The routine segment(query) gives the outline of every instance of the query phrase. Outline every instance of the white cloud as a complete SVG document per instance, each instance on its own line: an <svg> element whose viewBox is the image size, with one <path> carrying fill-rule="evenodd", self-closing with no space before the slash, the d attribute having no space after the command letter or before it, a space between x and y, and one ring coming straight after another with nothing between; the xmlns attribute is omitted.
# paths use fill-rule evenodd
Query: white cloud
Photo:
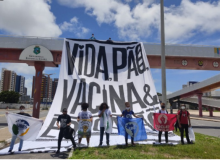
<svg viewBox="0 0 220 160"><path fill-rule="evenodd" d="M156 3L155 4L155 0L143 0L142 3L138 3L135 7L131 8L128 4L129 0L125 0L126 2L119 0L77 0L58 0L60 4L70 7L75 8L80 7L84 7L87 14L91 16L96 18L98 24L106 23L109 24L113 23L118 29L119 36L123 39L130 40L138 40L143 39L150 36L156 36L159 41L160 33L160 4ZM220 1L212 2L201 2L203 1L192 2L189 0L182 0L180 6L173 6L165 7L165 37L168 42L180 42L190 38L197 34L212 34L220 31L220 21L219 17L220 13ZM155 35L151 35L156 32L158 33Z"/></svg>
<svg viewBox="0 0 220 160"><path fill-rule="evenodd" d="M27 89L27 95L30 95L31 98L32 94L32 86L33 78L29 76L30 77L25 77L25 86Z"/></svg>
<svg viewBox="0 0 220 160"><path fill-rule="evenodd" d="M35 75L35 68L33 66L29 66L25 63L1 63L0 66L0 68L5 68L9 70L15 71L18 75L22 74L29 75Z"/></svg>
<svg viewBox="0 0 220 160"><path fill-rule="evenodd" d="M89 29L85 27L84 28L80 22L78 22L78 18L77 17L73 17L70 21L71 22L67 22L65 21L60 25L60 29L63 31L66 31L74 33L77 37L84 37L89 31Z"/></svg>
<svg viewBox="0 0 220 160"><path fill-rule="evenodd" d="M168 91L167 90L167 95L171 94L172 93L174 92Z"/></svg>
<svg viewBox="0 0 220 160"><path fill-rule="evenodd" d="M51 0L6 0L1 2L0 3L0 29L9 34L27 36L33 36L52 37L56 37L61 36L62 32L59 28L59 27L55 22L56 18L50 10L50 6Z"/></svg>

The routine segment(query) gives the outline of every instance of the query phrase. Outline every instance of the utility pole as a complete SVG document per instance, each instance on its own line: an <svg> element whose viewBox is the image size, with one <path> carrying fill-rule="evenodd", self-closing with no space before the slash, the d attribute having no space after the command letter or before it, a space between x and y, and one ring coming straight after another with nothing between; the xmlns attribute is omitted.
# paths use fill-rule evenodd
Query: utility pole
<svg viewBox="0 0 220 160"><path fill-rule="evenodd" d="M162 102L166 104L167 104L166 99L167 99L166 96L166 70L165 66L166 68L165 55L165 36L164 21L164 4L163 0L160 0L160 4L161 18L161 68L162 78L161 76L162 80Z"/></svg>

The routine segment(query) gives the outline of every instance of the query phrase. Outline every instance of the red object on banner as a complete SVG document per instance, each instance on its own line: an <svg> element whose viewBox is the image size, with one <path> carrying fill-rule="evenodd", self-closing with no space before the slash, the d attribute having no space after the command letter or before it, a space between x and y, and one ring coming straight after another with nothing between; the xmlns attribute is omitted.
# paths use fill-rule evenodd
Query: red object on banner
<svg viewBox="0 0 220 160"><path fill-rule="evenodd" d="M175 114L168 114L158 113L154 113L154 129L158 130L159 131L170 131L174 130L174 125L177 119L177 115Z"/></svg>

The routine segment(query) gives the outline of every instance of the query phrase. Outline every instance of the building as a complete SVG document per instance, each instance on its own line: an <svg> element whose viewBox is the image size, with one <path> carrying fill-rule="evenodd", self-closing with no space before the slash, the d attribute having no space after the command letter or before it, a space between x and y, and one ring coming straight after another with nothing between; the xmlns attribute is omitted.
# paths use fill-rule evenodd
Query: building
<svg viewBox="0 0 220 160"><path fill-rule="evenodd" d="M2 68L1 77L1 81L0 92L5 91L15 91L16 81L16 76L17 76L15 72L13 71L7 70L6 68Z"/></svg>
<svg viewBox="0 0 220 160"><path fill-rule="evenodd" d="M27 95L27 89L28 88L24 87L24 95Z"/></svg>
<svg viewBox="0 0 220 160"><path fill-rule="evenodd" d="M54 81L52 83L52 100L53 100L55 95L58 83L58 78L54 78Z"/></svg>
<svg viewBox="0 0 220 160"><path fill-rule="evenodd" d="M30 95L22 95L20 98L20 102L23 103L29 103L30 101Z"/></svg>
<svg viewBox="0 0 220 160"><path fill-rule="evenodd" d="M51 96L52 98L52 80L51 78L44 75L42 75L41 90L41 102L43 102L43 99L46 98L47 98L49 102L50 101L52 100ZM32 98L34 97L35 89L35 76L33 76L32 91Z"/></svg>
<svg viewBox="0 0 220 160"><path fill-rule="evenodd" d="M24 92L25 81L25 77L21 76L16 76L16 84L15 91L19 93L21 95L25 95Z"/></svg>

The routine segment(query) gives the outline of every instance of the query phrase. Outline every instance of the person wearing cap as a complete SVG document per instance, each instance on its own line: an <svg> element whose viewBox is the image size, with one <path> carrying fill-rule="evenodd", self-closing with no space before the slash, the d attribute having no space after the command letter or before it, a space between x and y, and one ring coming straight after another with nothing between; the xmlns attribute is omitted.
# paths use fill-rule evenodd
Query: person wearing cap
<svg viewBox="0 0 220 160"><path fill-rule="evenodd" d="M161 103L161 110L158 111L158 113L163 114L168 114L168 112L165 108L165 103ZM161 139L162 131L159 131L158 138L159 143L161 143ZM165 140L167 144L168 142L168 131L165 131Z"/></svg>
<svg viewBox="0 0 220 160"><path fill-rule="evenodd" d="M90 40L96 40L96 38L95 38L93 33L91 38L90 36Z"/></svg>
<svg viewBox="0 0 220 160"><path fill-rule="evenodd" d="M59 130L60 130L58 140L58 149L56 153L60 153L60 150L61 142L64 136L64 129L69 126L71 125L71 118L67 113L67 109L65 108L64 107L62 112L63 114L58 116L57 122L56 124ZM76 148L76 145L73 137L71 137L72 144L74 149ZM60 121L60 125L59 123Z"/></svg>
<svg viewBox="0 0 220 160"><path fill-rule="evenodd" d="M190 119L190 115L188 111L187 112L186 107L183 103L181 106L181 110L178 113L178 117L177 115L179 126L179 127L181 134L181 143L184 144L184 139L183 141L184 135L184 129L185 131L187 142L188 144L192 144L192 142L190 142L188 131L188 127L192 126L191 125Z"/></svg>

